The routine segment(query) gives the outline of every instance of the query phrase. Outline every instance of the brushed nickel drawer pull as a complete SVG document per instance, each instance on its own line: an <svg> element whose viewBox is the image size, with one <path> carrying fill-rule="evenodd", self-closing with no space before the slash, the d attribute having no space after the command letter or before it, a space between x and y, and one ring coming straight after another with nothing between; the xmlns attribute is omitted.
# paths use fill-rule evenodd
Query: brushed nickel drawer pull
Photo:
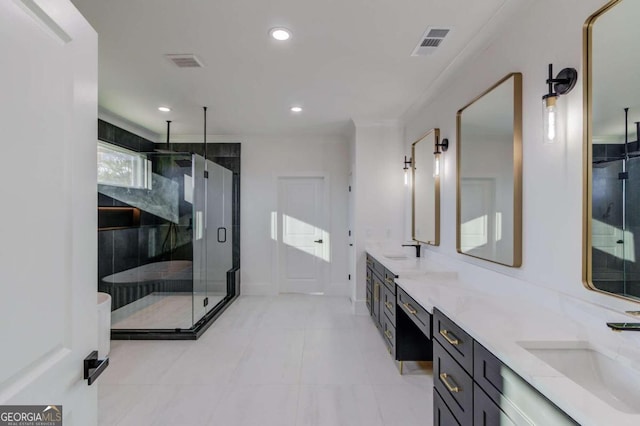
<svg viewBox="0 0 640 426"><path fill-rule="evenodd" d="M455 393L457 393L461 390L454 382L453 386L450 382L449 383L450 377L447 373L441 373L439 376L441 381L442 381L450 392Z"/></svg>
<svg viewBox="0 0 640 426"><path fill-rule="evenodd" d="M408 303L404 303L403 305L411 314L415 315L417 314L417 310L416 310L407 302Z"/></svg>
<svg viewBox="0 0 640 426"><path fill-rule="evenodd" d="M387 277L385 277L385 281L390 284L394 284L394 279L391 279Z"/></svg>
<svg viewBox="0 0 640 426"><path fill-rule="evenodd" d="M390 339L393 339L393 336L389 330L385 330L385 334L384 332L385 336L386 336Z"/></svg>
<svg viewBox="0 0 640 426"><path fill-rule="evenodd" d="M448 330L442 329L439 333L446 339L449 344L456 346L460 344L459 340L450 332Z"/></svg>
<svg viewBox="0 0 640 426"><path fill-rule="evenodd" d="M390 310L394 307L393 306L390 302L385 302L385 306Z"/></svg>

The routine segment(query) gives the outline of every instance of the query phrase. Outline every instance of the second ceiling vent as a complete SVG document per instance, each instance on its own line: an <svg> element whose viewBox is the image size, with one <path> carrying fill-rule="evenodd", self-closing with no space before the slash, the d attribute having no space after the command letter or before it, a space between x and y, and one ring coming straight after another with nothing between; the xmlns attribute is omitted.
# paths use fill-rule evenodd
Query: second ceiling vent
<svg viewBox="0 0 640 426"><path fill-rule="evenodd" d="M431 55L442 43L445 38L450 32L452 28L444 27L428 27L422 36L419 42L410 56L424 56Z"/></svg>
<svg viewBox="0 0 640 426"><path fill-rule="evenodd" d="M173 63L180 68L199 68L203 67L203 64L198 57L193 54L166 54L165 56Z"/></svg>

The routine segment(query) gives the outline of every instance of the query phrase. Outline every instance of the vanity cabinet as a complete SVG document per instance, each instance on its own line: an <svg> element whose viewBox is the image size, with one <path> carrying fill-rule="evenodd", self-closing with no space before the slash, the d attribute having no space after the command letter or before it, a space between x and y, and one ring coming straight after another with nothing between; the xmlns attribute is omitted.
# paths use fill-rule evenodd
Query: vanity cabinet
<svg viewBox="0 0 640 426"><path fill-rule="evenodd" d="M412 299L395 283L395 274L387 269L371 255L367 254L367 302L370 307L370 314L376 326L381 332L388 351L394 360L401 362L400 367L402 373L402 361L427 361L432 360L433 353L431 339L431 315Z"/></svg>
<svg viewBox="0 0 640 426"><path fill-rule="evenodd" d="M481 426L504 425L578 425L574 421L550 401L509 368L455 323L434 307L433 322L434 350L434 425L468 425ZM453 423L451 417L455 419Z"/></svg>

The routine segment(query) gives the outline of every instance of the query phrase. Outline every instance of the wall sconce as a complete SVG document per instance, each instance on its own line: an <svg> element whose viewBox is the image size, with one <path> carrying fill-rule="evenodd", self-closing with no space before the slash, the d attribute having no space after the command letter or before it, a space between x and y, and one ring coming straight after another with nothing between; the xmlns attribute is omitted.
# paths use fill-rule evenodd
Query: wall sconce
<svg viewBox="0 0 640 426"><path fill-rule="evenodd" d="M441 173L441 153L448 151L449 142L447 138L444 138L441 143L436 140L435 147L434 155L433 172L433 177L439 177Z"/></svg>
<svg viewBox="0 0 640 426"><path fill-rule="evenodd" d="M574 87L577 81L577 70L574 68L565 68L559 72L557 76L553 79L553 65L549 63L549 75L546 81L548 85L548 93L543 96L543 113L544 129L543 137L545 143L551 143L555 142L557 134L557 118L556 101L559 96L569 93Z"/></svg>
<svg viewBox="0 0 640 426"><path fill-rule="evenodd" d="M403 166L404 174L404 185L407 186L408 184L408 174L410 167L412 164L412 158L407 159L406 154L404 157L404 168Z"/></svg>

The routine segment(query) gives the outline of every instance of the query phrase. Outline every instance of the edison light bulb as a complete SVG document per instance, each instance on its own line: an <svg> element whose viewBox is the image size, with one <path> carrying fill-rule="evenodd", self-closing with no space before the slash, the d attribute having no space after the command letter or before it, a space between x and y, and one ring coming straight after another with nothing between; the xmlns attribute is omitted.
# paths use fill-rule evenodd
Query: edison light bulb
<svg viewBox="0 0 640 426"><path fill-rule="evenodd" d="M434 154L433 172L433 176L435 177L439 177L440 175L441 161L440 157L442 156L438 153L439 154Z"/></svg>
<svg viewBox="0 0 640 426"><path fill-rule="evenodd" d="M557 96L549 96L543 100L543 113L544 127L543 131L544 133L543 137L545 143L554 143L557 135L557 128L556 130L557 123L556 116L557 112L556 105Z"/></svg>

